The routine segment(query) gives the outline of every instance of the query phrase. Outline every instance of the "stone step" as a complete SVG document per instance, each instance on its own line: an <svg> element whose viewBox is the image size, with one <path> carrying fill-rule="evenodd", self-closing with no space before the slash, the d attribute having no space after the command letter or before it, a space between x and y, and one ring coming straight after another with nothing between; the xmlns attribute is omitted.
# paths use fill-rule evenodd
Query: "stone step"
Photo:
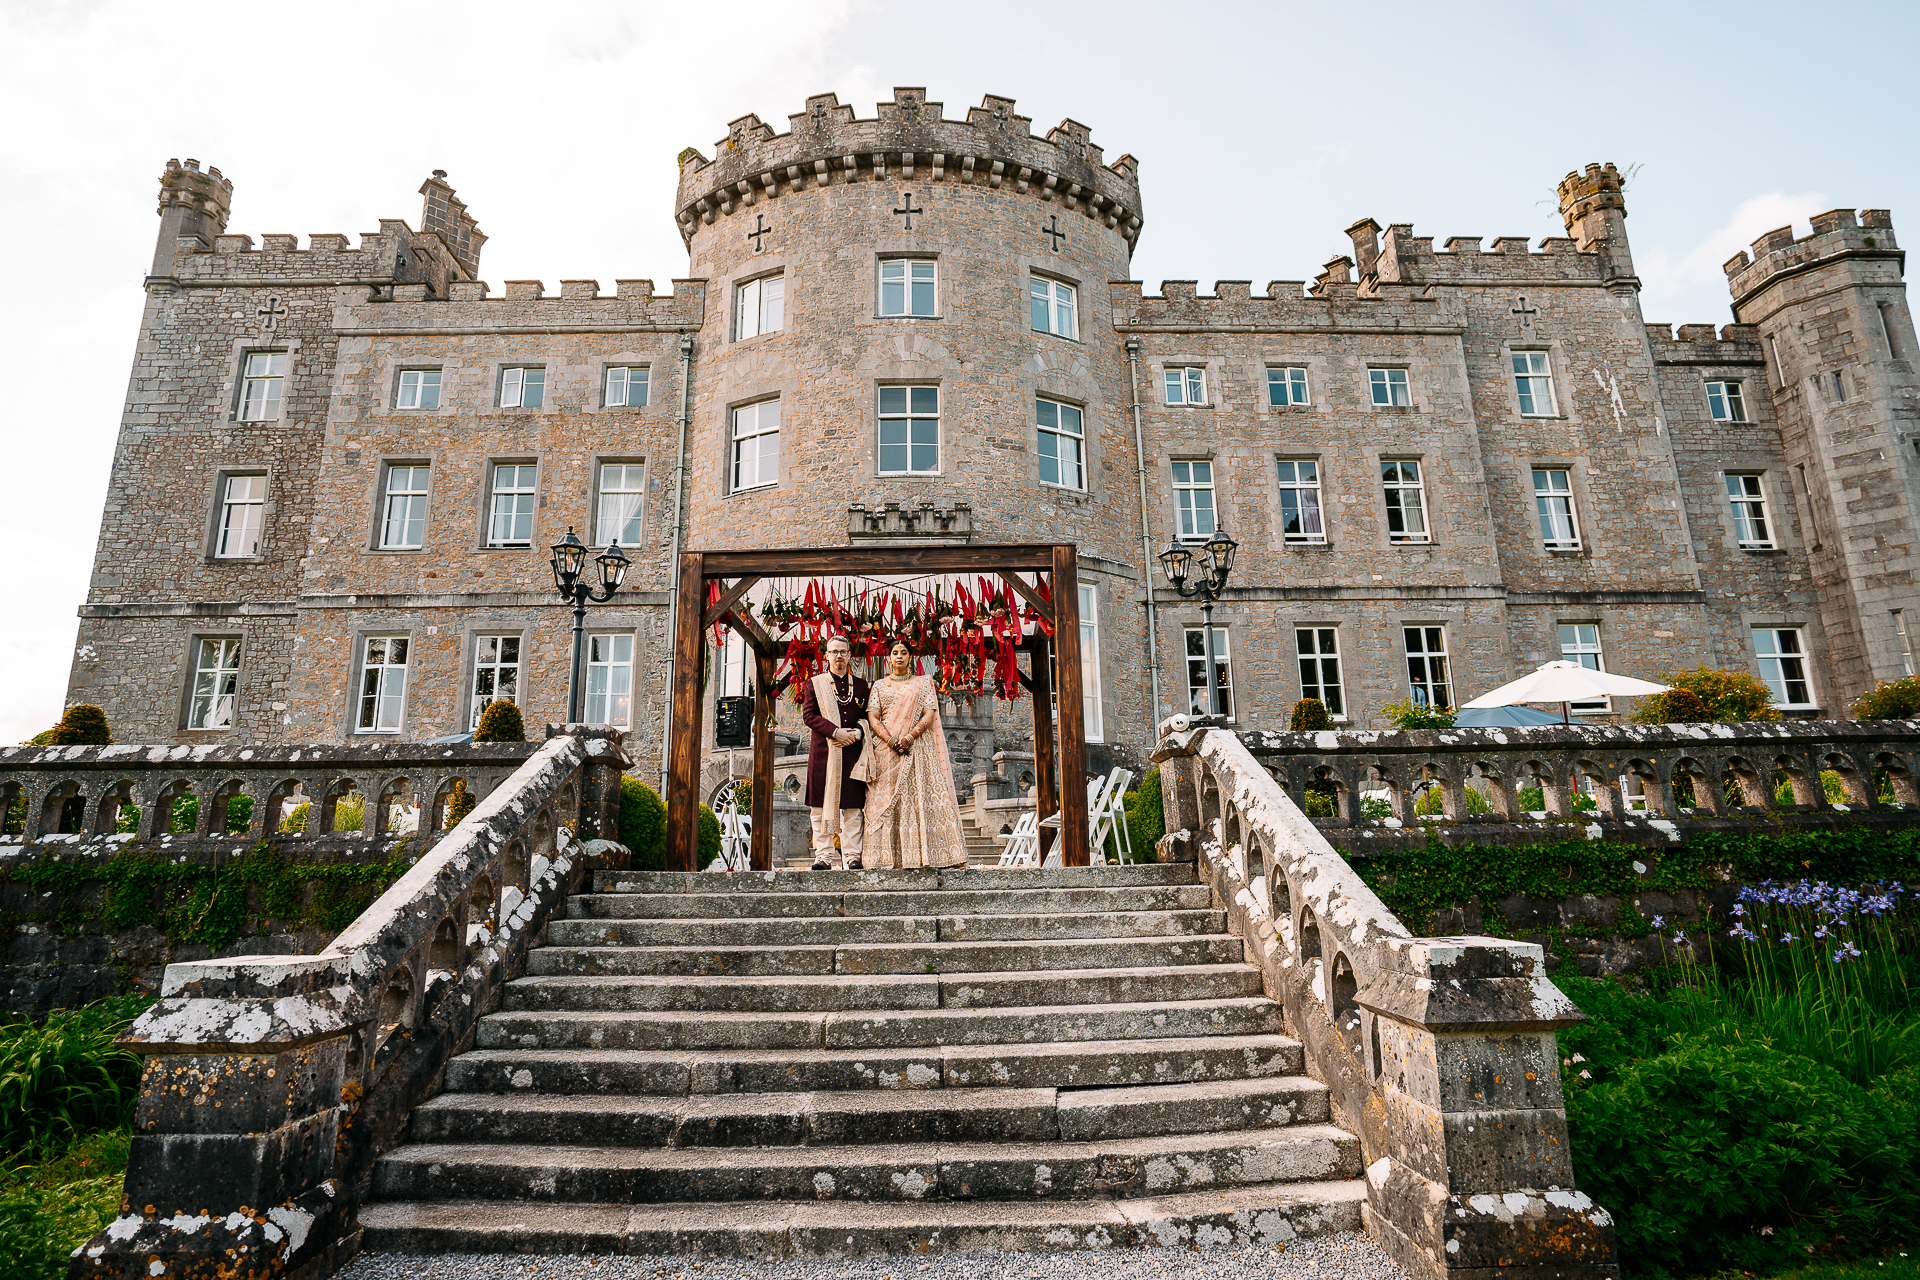
<svg viewBox="0 0 1920 1280"><path fill-rule="evenodd" d="M569 899L568 916L574 919L726 919L747 917L948 916L1075 914L1151 911L1205 910L1212 906L1208 886L1168 885L1089 887L829 892L810 888L756 893L709 892L580 894ZM808 873L822 877L856 873Z"/></svg>
<svg viewBox="0 0 1920 1280"><path fill-rule="evenodd" d="M857 982L837 973L686 977L675 974L615 975L537 975L514 980L503 989L502 1011L718 1011L751 1012L887 1011L1216 1000L1260 994L1263 982L1257 966L1226 961L1227 944L1200 953L1205 963L1098 969L981 971L953 973L866 973ZM603 953L609 962L645 952L641 949L609 949ZM1224 939L1236 956L1242 944L1236 939Z"/></svg>
<svg viewBox="0 0 1920 1280"><path fill-rule="evenodd" d="M1243 959L1244 946L1236 936L1217 935L1104 939L857 943L815 946L653 946L647 945L581 946L559 945L556 939L529 953L527 973L538 976L581 975L702 977L712 975L934 975L956 972L972 975L1015 971L1171 967L1236 963Z"/></svg>
<svg viewBox="0 0 1920 1280"><path fill-rule="evenodd" d="M1009 1202L976 1200L883 1204L818 1200L650 1205L577 1205L520 1201L376 1202L360 1209L364 1248L372 1252L406 1254L665 1254L762 1259L859 1258L938 1253L965 1254L1142 1247L1212 1246L1274 1248L1302 1238L1360 1229L1366 1181L1351 1180L1280 1183L1122 1199Z"/></svg>
<svg viewBox="0 0 1920 1280"><path fill-rule="evenodd" d="M910 1090L999 1085L1019 1087L1102 1087L1298 1075L1304 1070L1300 1043L1278 1034L1154 1040L937 1047L876 1053L865 1049L704 1051L541 1049L473 1049L447 1065L446 1090L459 1093L626 1094L668 1095L870 1089Z"/></svg>
<svg viewBox="0 0 1920 1280"><path fill-rule="evenodd" d="M1190 885L1199 883L1194 862L1075 868L953 868L807 872L803 875L786 872L688 872L596 871L594 888L601 893L672 894L676 893L735 894L778 892L838 892L889 889L914 890L1004 890L1013 889Z"/></svg>
<svg viewBox="0 0 1920 1280"><path fill-rule="evenodd" d="M708 919L558 919L548 923L545 938L547 946L694 946L723 947L835 946L844 944L1038 940L1042 939L1183 936L1226 933L1225 912L1210 910L1143 910L1093 913L1022 915L759 917Z"/></svg>
<svg viewBox="0 0 1920 1280"><path fill-rule="evenodd" d="M847 1049L865 1052L926 1046L1012 1046L1224 1036L1266 1035L1284 1032L1281 1005L1257 996L1227 999L996 1008L962 1008L783 1013L707 1011L694 1018L680 1011L632 1012L541 1010L499 1012L482 1017L476 1033L479 1048L574 1048L607 1050L786 1049Z"/></svg>
<svg viewBox="0 0 1920 1280"><path fill-rule="evenodd" d="M1227 1188L1262 1183L1335 1180L1359 1177L1362 1161L1358 1139L1328 1124L1303 1124L1277 1130L1030 1144L917 1143L841 1147L663 1148L528 1145L497 1143L421 1143L403 1146L378 1160L373 1193L380 1198L432 1201L467 1199L637 1204L712 1201L791 1200L927 1201L980 1199L1016 1201L1154 1194L1202 1187Z"/></svg>

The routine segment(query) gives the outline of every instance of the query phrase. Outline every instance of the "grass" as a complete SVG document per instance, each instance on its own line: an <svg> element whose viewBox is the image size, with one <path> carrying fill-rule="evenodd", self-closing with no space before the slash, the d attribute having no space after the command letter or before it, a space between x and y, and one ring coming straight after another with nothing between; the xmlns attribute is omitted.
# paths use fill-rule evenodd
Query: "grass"
<svg viewBox="0 0 1920 1280"><path fill-rule="evenodd" d="M71 1252L107 1226L118 1214L131 1130L122 1128L58 1142L38 1143L12 1153L0 1169L0 1280L57 1280L65 1275Z"/></svg>

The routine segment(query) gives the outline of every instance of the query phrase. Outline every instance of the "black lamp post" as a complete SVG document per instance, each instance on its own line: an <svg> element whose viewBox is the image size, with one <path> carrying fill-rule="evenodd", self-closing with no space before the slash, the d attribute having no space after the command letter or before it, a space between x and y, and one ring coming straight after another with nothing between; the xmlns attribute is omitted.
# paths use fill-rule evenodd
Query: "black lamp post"
<svg viewBox="0 0 1920 1280"><path fill-rule="evenodd" d="M631 562L615 541L598 557L600 588L580 579L589 549L580 541L570 526L564 539L553 545L551 563L557 588L562 598L573 605L572 658L569 680L567 721L573 724L579 722L579 676L582 654L584 620L587 601L604 602L610 599L621 585Z"/></svg>
<svg viewBox="0 0 1920 1280"><path fill-rule="evenodd" d="M1199 575L1194 575L1194 550L1176 539L1158 557L1166 577L1182 598L1200 597L1202 602L1206 680L1205 715L1216 715L1218 705L1216 667L1212 634L1211 615L1214 601L1224 592L1238 546L1223 529L1217 529L1200 548Z"/></svg>

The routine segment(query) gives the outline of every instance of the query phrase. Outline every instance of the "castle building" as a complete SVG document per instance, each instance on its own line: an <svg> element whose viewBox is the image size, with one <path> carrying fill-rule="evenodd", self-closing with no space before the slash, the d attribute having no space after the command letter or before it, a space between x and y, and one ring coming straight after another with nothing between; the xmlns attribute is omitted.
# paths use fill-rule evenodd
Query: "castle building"
<svg viewBox="0 0 1920 1280"><path fill-rule="evenodd" d="M583 682L585 718L631 728L643 767L657 767L665 712L673 549L1070 541L1080 550L1088 737L1137 758L1158 717L1199 706L1205 667L1199 605L1170 593L1153 558L1170 542L1228 529L1241 551L1215 620L1223 711L1242 727L1284 727L1295 699L1316 695L1349 726L1380 725L1379 707L1408 697L1453 704L1562 656L1642 676L1705 663L1754 671L1790 715L1834 715L1875 682L1914 672L1909 610L1920 607L1920 408L1901 254L1886 210L1820 214L1807 238L1776 230L1726 264L1737 324L1670 326L1643 321L1619 172L1593 164L1559 184L1567 238L1431 239L1363 218L1314 282L1166 282L1149 294L1128 270L1144 217L1135 159L1105 155L1071 119L1037 137L1010 100L991 96L955 121L918 89L900 89L868 120L823 94L776 132L751 114L733 123L713 155L684 151L674 212L691 264L664 294L650 280L507 282L499 295L477 276L484 236L441 172L426 181L419 228L392 219L360 237L228 234L232 184L215 169L170 161L160 182L160 231L68 699L101 704L120 740L161 743L340 742L371 734L421 739L469 731L489 698L514 698L532 724L565 718L571 619L552 587L547 548L571 527L597 549L616 539L635 561L625 588L590 614Z"/></svg>

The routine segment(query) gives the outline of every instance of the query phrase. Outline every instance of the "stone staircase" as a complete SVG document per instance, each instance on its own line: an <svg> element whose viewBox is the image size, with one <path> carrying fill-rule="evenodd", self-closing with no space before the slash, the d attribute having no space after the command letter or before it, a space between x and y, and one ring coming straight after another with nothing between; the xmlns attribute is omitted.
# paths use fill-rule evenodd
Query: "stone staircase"
<svg viewBox="0 0 1920 1280"><path fill-rule="evenodd" d="M1358 1139L1330 1124L1326 1088L1303 1074L1302 1053L1189 863L1111 868L722 874L599 873L596 893L576 896L477 1033L477 1046L449 1062L443 1092L414 1111L409 1142L380 1159L361 1219L367 1249L402 1253L669 1253L762 1258L1192 1244L1271 1244L1358 1226L1365 1194Z"/></svg>
<svg viewBox="0 0 1920 1280"><path fill-rule="evenodd" d="M1002 850L1002 843L991 833L982 830L977 823L975 813L971 803L960 808L961 828L969 864L976 866L997 866Z"/></svg>

